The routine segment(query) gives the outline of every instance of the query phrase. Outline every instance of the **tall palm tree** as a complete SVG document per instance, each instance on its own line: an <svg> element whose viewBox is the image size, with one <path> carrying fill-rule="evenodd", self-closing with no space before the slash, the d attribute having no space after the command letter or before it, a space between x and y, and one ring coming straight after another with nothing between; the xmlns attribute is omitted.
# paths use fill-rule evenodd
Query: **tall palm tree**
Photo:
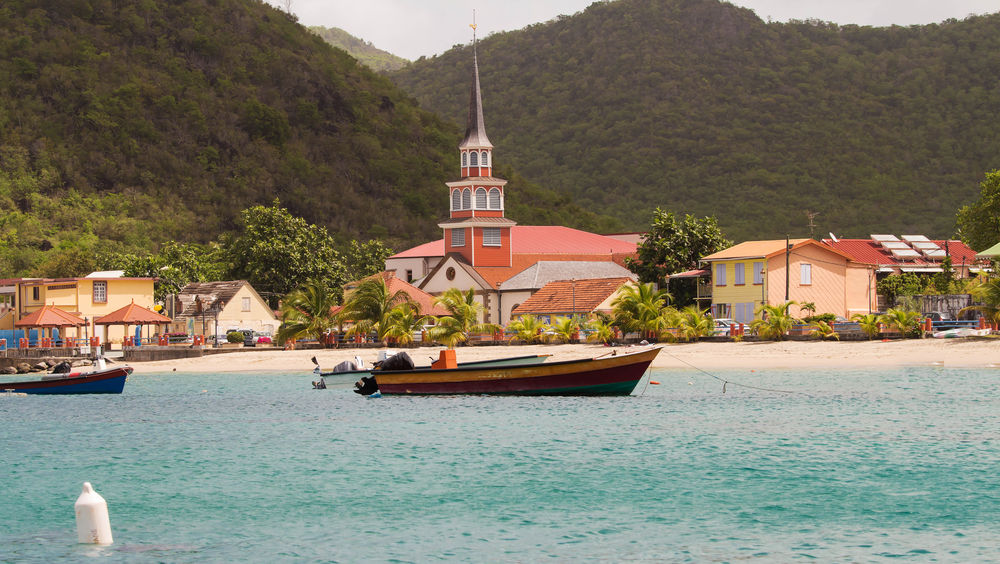
<svg viewBox="0 0 1000 564"><path fill-rule="evenodd" d="M332 309L337 305L336 296L325 284L314 281L310 281L300 287L290 292L282 299L280 311L282 322L276 334L279 343L306 337L314 337L319 341L337 324Z"/></svg>
<svg viewBox="0 0 1000 564"><path fill-rule="evenodd" d="M963 308L960 312L973 311L977 311L983 314L986 319L992 322L1000 322L1000 277L994 277L971 289L970 292L975 299L983 303Z"/></svg>
<svg viewBox="0 0 1000 564"><path fill-rule="evenodd" d="M755 313L763 315L759 318L753 320L750 325L751 329L756 331L757 335L764 339L771 340L783 340L785 336L794 324L800 323L800 320L790 315L789 310L790 306L797 302L789 301L782 304L770 305L763 304L757 308Z"/></svg>
<svg viewBox="0 0 1000 564"><path fill-rule="evenodd" d="M510 340L517 340L528 344L535 343L541 340L542 332L549 327L534 315L524 315L508 323L507 327L507 331L511 333Z"/></svg>
<svg viewBox="0 0 1000 564"><path fill-rule="evenodd" d="M696 306L692 305L686 307L679 312L679 332L681 337L688 341L696 339L703 336L711 336L714 332L714 322L707 309L705 310L700 309Z"/></svg>
<svg viewBox="0 0 1000 564"><path fill-rule="evenodd" d="M474 288L470 288L466 293L456 288L451 288L435 299L436 303L449 311L449 315L440 318L437 325L430 330L431 338L444 344L449 348L453 348L457 343L466 341L471 333L496 333L503 329L499 325L479 322L484 307L475 298Z"/></svg>
<svg viewBox="0 0 1000 564"><path fill-rule="evenodd" d="M419 304L412 301L395 306L386 316L382 335L387 339L393 339L401 345L407 345L413 343L413 334L422 330L423 326L431 320L431 316L421 314Z"/></svg>
<svg viewBox="0 0 1000 564"><path fill-rule="evenodd" d="M379 339L383 339L388 326L386 319L390 311L398 305L412 302L410 297L403 289L390 294L386 280L380 274L362 281L354 292L349 295L342 310L338 315L342 320L354 322L353 326L347 331L347 335L366 334L371 331L377 331Z"/></svg>
<svg viewBox="0 0 1000 564"><path fill-rule="evenodd" d="M623 286L611 304L613 309L614 319L614 324L626 332L641 332L645 338L651 336L663 327L662 313L670 296L666 289L656 289L652 283L643 284Z"/></svg>

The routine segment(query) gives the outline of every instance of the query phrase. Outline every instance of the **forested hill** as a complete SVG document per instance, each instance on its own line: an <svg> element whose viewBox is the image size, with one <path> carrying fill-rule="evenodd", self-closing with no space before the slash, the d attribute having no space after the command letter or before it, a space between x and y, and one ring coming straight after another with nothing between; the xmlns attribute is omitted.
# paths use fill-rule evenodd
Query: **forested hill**
<svg viewBox="0 0 1000 564"><path fill-rule="evenodd" d="M715 0L620 0L593 4L583 12L518 31L495 34L479 41L478 54L488 132L499 156L533 181L572 194L581 204L617 215L632 229L643 228L653 206L700 215L715 214L727 235L735 239L809 235L807 211L815 213L816 235L866 236L874 232L953 235L956 208L974 199L985 171L1000 167L1000 135L994 119L1000 112L1000 14L922 26L880 28L841 26L820 22L765 23L749 10ZM417 61L390 76L427 107L444 116L460 115L468 95L453 86L466 80L470 47Z"/></svg>
<svg viewBox="0 0 1000 564"><path fill-rule="evenodd" d="M151 249L164 240L208 242L233 226L242 209L279 200L291 212L344 238L381 237L397 249L441 236L436 223L447 215L446 181L457 178L460 126L419 108L406 93L341 50L333 48L285 14L258 0L194 0L127 2L92 0L41 3L28 0L4 0L0 5L0 275L36 275L44 254L72 248L90 251ZM526 186L511 203L531 220L551 216L580 224L601 219L538 187ZM462 80L450 86L467 99L470 58Z"/></svg>
<svg viewBox="0 0 1000 564"><path fill-rule="evenodd" d="M380 49L354 36L339 28L328 28L321 26L312 26L308 28L330 44L346 51L361 62L373 69L380 72L397 70L408 64L407 60Z"/></svg>

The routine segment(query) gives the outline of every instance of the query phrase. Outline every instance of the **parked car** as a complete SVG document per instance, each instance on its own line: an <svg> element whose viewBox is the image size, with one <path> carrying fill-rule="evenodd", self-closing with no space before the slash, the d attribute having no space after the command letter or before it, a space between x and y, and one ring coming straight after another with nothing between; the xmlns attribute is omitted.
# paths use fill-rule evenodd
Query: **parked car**
<svg viewBox="0 0 1000 564"><path fill-rule="evenodd" d="M730 336L732 329L738 324L732 319L726 318L714 319L715 328L713 334L715 336Z"/></svg>
<svg viewBox="0 0 1000 564"><path fill-rule="evenodd" d="M922 314L922 319L931 319L931 321L954 321L954 317L948 312L942 312L935 311L931 312L927 312Z"/></svg>

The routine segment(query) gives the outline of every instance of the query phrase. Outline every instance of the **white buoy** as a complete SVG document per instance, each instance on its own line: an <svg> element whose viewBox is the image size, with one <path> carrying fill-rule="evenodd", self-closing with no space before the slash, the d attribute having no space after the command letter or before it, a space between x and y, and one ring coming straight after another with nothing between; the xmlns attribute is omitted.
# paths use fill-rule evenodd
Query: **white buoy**
<svg viewBox="0 0 1000 564"><path fill-rule="evenodd" d="M110 545L113 541L107 504L103 497L96 493L89 482L85 482L81 494L75 504L75 508L78 537L78 542L91 544Z"/></svg>

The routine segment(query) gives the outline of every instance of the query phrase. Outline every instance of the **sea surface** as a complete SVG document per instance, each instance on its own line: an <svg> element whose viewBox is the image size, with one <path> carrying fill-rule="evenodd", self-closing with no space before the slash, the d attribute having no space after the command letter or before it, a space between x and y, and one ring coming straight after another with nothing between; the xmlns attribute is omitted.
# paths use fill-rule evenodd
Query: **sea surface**
<svg viewBox="0 0 1000 564"><path fill-rule="evenodd" d="M344 387L313 391L308 370L278 374L148 374L139 367L120 396L0 396L0 561L5 562L731 562L932 562L1000 561L1000 369L958 370L932 366L889 370L767 371L654 371L632 397L387 397L366 400ZM77 544L73 504L86 480L108 501L115 543L107 547Z"/></svg>

